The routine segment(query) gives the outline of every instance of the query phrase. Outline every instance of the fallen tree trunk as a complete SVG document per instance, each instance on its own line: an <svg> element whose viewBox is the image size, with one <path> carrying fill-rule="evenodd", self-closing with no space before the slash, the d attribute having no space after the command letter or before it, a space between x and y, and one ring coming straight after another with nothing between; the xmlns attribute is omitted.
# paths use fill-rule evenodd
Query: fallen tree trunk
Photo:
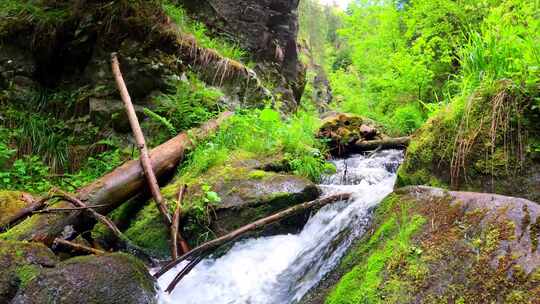
<svg viewBox="0 0 540 304"><path fill-rule="evenodd" d="M203 244L186 253L179 258L166 265L158 272L154 276L158 278L165 273L183 261L190 258L194 258L174 279L169 285L166 291L171 292L182 278L201 260L201 256L206 256L213 250L233 240L246 233L276 222L293 215L309 209L318 208L328 204L343 200L347 200L351 197L351 193L345 193L343 194L333 195L328 197L300 204L279 212L267 217L258 220L250 224L246 225L223 236Z"/></svg>
<svg viewBox="0 0 540 304"><path fill-rule="evenodd" d="M378 149L378 148L383 149L402 149L406 148L409 144L411 139L410 137L401 137L397 138L387 138L379 140L369 140L371 141L360 140L353 144L353 150L358 151L366 151Z"/></svg>
<svg viewBox="0 0 540 304"><path fill-rule="evenodd" d="M110 212L124 202L145 189L145 177L139 160L133 160L126 163L99 179L77 191L74 195L89 207L93 207L97 205L106 205L106 207L96 207L95 210L103 214ZM63 232L66 226L73 226L78 230L84 223L83 210L66 213L35 214L6 232L0 235L0 239L27 241L39 241L49 245ZM158 176L162 176L175 168L184 156L187 150L193 148L195 142L204 138L217 129L224 120L233 114L230 112L224 112L217 118L190 132L184 132L154 149L150 152L154 173ZM69 208L73 206L67 200L54 204L54 208Z"/></svg>

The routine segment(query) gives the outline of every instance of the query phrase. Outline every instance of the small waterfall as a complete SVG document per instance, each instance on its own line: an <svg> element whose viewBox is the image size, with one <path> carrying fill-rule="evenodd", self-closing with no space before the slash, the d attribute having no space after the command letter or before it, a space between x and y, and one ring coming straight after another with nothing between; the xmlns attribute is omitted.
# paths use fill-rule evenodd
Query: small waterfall
<svg viewBox="0 0 540 304"><path fill-rule="evenodd" d="M369 156L357 155L334 161L338 173L325 178L321 187L325 195L346 192L353 192L353 198L348 202L342 202L326 206L313 215L300 233L249 239L237 242L225 255L215 259L209 258L204 260L185 277L171 294L160 293L159 302L165 304L259 304L296 303L330 271L337 265L352 242L364 233L368 227L370 210L392 191L395 182L397 169L402 161L403 155L401 150L385 150ZM160 286L163 290L179 271L176 267L158 279Z"/></svg>

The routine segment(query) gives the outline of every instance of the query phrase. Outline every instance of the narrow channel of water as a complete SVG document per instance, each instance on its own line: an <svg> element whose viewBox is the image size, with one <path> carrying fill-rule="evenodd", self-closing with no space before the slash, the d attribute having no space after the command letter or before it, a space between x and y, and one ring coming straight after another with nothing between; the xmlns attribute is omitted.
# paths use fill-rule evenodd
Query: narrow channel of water
<svg viewBox="0 0 540 304"><path fill-rule="evenodd" d="M354 155L348 158L334 161L337 168L337 174L327 177L321 186L325 195L343 192L353 192L353 198L348 202L342 202L324 207L313 215L300 233L249 239L237 242L225 255L215 259L205 259L185 277L171 294L160 293L159 302L163 304L259 304L296 303L330 271L336 266L352 242L366 231L369 223L369 210L377 204L392 191L396 177L396 170L402 161L403 153L397 150L385 150L370 156ZM183 265L179 265L161 277L158 282L163 290Z"/></svg>

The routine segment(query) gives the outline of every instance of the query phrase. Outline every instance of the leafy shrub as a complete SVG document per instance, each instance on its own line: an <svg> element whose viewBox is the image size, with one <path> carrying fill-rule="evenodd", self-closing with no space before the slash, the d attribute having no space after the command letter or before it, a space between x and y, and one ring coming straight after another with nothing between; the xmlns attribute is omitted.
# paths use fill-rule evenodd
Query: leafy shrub
<svg viewBox="0 0 540 304"><path fill-rule="evenodd" d="M422 125L424 121L424 116L417 106L413 104L409 104L402 107L398 107L395 111L392 117L392 121L391 125L394 129L399 130L406 133L411 133Z"/></svg>
<svg viewBox="0 0 540 304"><path fill-rule="evenodd" d="M282 119L277 111L268 108L263 110L245 110L232 117L214 136L198 146L191 154L189 160L179 171L182 176L196 177L215 165L223 164L234 151L242 151L254 154L259 157L272 156L283 154L289 161L290 165L296 173L310 178L317 181L322 174L331 169L324 160L324 146L314 137L320 122L313 113L301 112L286 120Z"/></svg>
<svg viewBox="0 0 540 304"><path fill-rule="evenodd" d="M161 95L157 100L156 108L150 116L157 120L168 129L169 132L186 130L210 119L219 112L218 101L222 97L222 93L217 89L209 87L193 74L188 74L188 80L174 80L175 93Z"/></svg>

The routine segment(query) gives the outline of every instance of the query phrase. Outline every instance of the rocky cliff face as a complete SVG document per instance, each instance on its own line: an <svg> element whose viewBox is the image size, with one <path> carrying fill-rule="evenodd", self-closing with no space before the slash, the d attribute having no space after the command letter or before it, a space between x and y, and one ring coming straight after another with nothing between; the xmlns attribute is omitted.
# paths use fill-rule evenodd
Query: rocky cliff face
<svg viewBox="0 0 540 304"><path fill-rule="evenodd" d="M300 1L296 0L211 0L202 1L183 0L184 6L199 19L213 29L216 34L226 36L233 39L249 52L258 63L256 70L268 81L276 85L274 93L281 95L287 109L293 109L297 106L303 92L305 84L305 68L299 60L297 43L298 23L297 8Z"/></svg>

